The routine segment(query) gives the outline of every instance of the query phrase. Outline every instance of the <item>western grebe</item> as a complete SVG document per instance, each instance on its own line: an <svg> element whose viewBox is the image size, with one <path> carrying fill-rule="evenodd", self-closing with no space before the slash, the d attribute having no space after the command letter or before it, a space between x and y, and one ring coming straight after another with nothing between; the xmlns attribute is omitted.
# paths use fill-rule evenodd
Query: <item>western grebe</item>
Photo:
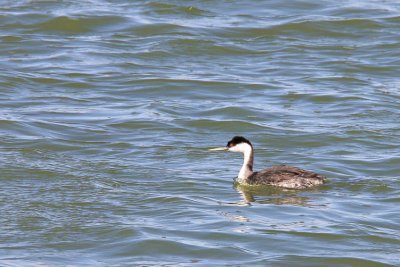
<svg viewBox="0 0 400 267"><path fill-rule="evenodd" d="M242 184L259 185L268 185L286 188L297 189L303 189L322 184L326 181L326 177L313 172L290 166L284 165L279 165L263 170L257 172L253 172L253 166L254 156L253 147L250 141L241 136L235 136L228 142L226 147L208 149L215 151L220 150L234 152L240 152L244 154L244 161L237 178L237 181Z"/></svg>

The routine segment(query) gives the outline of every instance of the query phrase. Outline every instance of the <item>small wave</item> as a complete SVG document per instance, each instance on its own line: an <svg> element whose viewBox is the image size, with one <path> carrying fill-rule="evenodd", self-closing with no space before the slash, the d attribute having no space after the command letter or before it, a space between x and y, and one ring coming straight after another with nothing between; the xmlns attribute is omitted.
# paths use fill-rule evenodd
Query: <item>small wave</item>
<svg viewBox="0 0 400 267"><path fill-rule="evenodd" d="M276 258L271 262L279 263L284 263L284 266L297 266L301 267L316 266L361 266L382 267L394 267L394 265L389 264L382 261L376 261L353 257L349 257L343 256L344 257L334 256L328 255L324 257L312 256L305 256L292 255Z"/></svg>
<svg viewBox="0 0 400 267"><path fill-rule="evenodd" d="M385 27L378 21L370 19L334 19L330 20L322 19L305 19L302 21L288 21L278 24L267 25L264 27L248 28L250 27L229 27L218 29L218 34L231 38L237 36L248 38L265 38L269 39L276 38L276 36L287 36L291 38L297 38L304 39L305 36L325 36L331 38L345 38L357 36L359 35L360 31L373 30L378 30Z"/></svg>
<svg viewBox="0 0 400 267"><path fill-rule="evenodd" d="M23 38L19 36L15 36L9 35L8 36L4 36L0 37L0 40L2 40L2 42L7 43L17 43L22 41L23 39Z"/></svg>
<svg viewBox="0 0 400 267"><path fill-rule="evenodd" d="M153 12L159 15L177 15L177 14L181 15L202 16L206 16L210 14L210 13L205 10L199 8L194 6L182 6L171 4L156 2L151 2L147 5L151 8L150 12Z"/></svg>
<svg viewBox="0 0 400 267"><path fill-rule="evenodd" d="M122 32L125 34L134 34L134 35L143 37L159 35L174 35L172 36L181 35L194 35L190 32L192 31L190 27L187 27L175 24L170 22L166 23L159 23L153 22L155 23L147 23L137 24L124 29Z"/></svg>
<svg viewBox="0 0 400 267"><path fill-rule="evenodd" d="M192 127L200 129L218 129L223 130L229 132L249 132L254 131L261 130L265 129L265 127L256 123L252 123L244 121L240 121L230 120L221 121L202 119L196 119L198 120L194 120L184 123L188 127Z"/></svg>
<svg viewBox="0 0 400 267"><path fill-rule="evenodd" d="M124 23L125 19L121 17L117 16L105 16L83 17L79 17L59 16L51 19L45 22L36 25L36 30L40 31L61 32L75 33L77 34L84 33L97 30L102 29L109 27L113 27L117 24Z"/></svg>

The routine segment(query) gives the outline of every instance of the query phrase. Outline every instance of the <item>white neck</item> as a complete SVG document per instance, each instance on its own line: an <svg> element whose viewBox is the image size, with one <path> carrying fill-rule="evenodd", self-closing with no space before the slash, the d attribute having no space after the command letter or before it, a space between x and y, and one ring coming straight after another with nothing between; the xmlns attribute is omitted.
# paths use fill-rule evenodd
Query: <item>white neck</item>
<svg viewBox="0 0 400 267"><path fill-rule="evenodd" d="M241 143L241 144L236 145L237 152L242 152L244 156L244 159L243 164L238 175L238 178L239 182L246 182L246 179L253 174L253 149L249 144L245 143Z"/></svg>

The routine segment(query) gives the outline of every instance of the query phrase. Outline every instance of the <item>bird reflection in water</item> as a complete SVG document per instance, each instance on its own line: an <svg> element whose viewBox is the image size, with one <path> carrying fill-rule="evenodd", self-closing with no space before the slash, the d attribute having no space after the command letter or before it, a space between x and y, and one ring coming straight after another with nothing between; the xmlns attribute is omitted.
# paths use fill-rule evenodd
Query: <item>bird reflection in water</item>
<svg viewBox="0 0 400 267"><path fill-rule="evenodd" d="M251 205L251 203L265 204L282 205L312 206L309 202L311 198L307 197L298 196L299 191L295 190L285 189L272 187L258 186L248 186L237 183L235 183L234 187L242 197L242 201L237 204L244 205Z"/></svg>

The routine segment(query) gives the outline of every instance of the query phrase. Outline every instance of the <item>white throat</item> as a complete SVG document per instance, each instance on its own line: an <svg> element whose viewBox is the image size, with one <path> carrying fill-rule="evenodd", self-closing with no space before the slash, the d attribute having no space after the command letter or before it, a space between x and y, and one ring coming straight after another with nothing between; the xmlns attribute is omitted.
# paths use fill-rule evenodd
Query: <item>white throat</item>
<svg viewBox="0 0 400 267"><path fill-rule="evenodd" d="M243 165L242 166L239 172L238 177L238 182L244 183L248 177L252 175L253 173L253 149L249 144L245 143L241 143L231 148L229 148L229 151L235 152L239 152L243 153L244 157Z"/></svg>

